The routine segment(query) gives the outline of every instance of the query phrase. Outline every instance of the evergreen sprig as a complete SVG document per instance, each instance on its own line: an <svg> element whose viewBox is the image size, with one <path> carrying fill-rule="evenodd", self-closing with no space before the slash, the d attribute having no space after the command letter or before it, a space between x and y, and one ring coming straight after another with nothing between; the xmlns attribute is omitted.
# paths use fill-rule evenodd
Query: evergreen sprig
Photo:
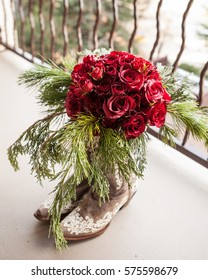
<svg viewBox="0 0 208 280"><path fill-rule="evenodd" d="M207 108L199 107L197 103L197 102L186 100L188 101L180 102L182 103L176 102L171 103L173 104L168 105L167 109L170 114L172 117L173 123L173 127L175 134L179 132L181 132L185 129L191 133L194 138L198 141L202 141L207 147L208 143L208 117Z"/></svg>
<svg viewBox="0 0 208 280"><path fill-rule="evenodd" d="M55 166L62 163L64 153L63 149L58 140L58 136L60 133L60 127L64 121L64 117L62 112L49 115L44 118L37 121L33 124L25 131L21 135L8 149L8 156L9 160L15 171L19 170L18 159L19 155L29 155L30 158L31 172L35 174L35 176L41 184L45 178L54 179L57 175L55 171Z"/></svg>
<svg viewBox="0 0 208 280"><path fill-rule="evenodd" d="M75 64L75 60L67 58L64 58L60 66L56 65L53 61L47 61L47 63L43 65L35 65L35 67L29 70L22 73L19 77L18 81L20 85L23 84L30 88L34 88L39 92L37 97L39 102L41 106L46 107L48 112L51 112L64 110L64 103L67 91L71 82L71 73Z"/></svg>

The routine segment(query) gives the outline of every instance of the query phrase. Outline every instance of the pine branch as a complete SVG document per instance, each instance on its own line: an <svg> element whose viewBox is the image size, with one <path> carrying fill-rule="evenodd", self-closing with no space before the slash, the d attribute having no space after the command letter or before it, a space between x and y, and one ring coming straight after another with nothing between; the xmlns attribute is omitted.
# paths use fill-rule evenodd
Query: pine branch
<svg viewBox="0 0 208 280"><path fill-rule="evenodd" d="M178 134L174 128L167 124L164 124L160 129L159 134L161 138L161 139L164 143L170 145L168 146L175 147L176 145L174 139L176 137L178 137Z"/></svg>
<svg viewBox="0 0 208 280"><path fill-rule="evenodd" d="M196 140L201 141L207 146L208 144L208 113L207 108L199 107L196 102L192 101L188 101L179 103L178 102L168 105L167 109L168 111L171 115L173 120L174 130L177 132L184 131L182 130L187 129L192 135Z"/></svg>
<svg viewBox="0 0 208 280"><path fill-rule="evenodd" d="M196 102L196 97L191 90L193 88L193 84L190 80L188 76L184 77L183 77L177 73L176 72L172 73L172 67L168 66L163 66L159 64L158 66L157 64L158 70L162 79L162 82L164 86L168 92L171 96L172 100L172 102L182 102L190 100L190 101L195 100Z"/></svg>
<svg viewBox="0 0 208 280"><path fill-rule="evenodd" d="M62 148L58 141L58 134L60 133L59 126L63 121L63 113L54 113L49 115L42 119L37 121L33 124L25 131L21 135L8 149L8 156L9 160L15 171L19 170L18 159L18 155L29 155L30 158L31 172L35 174L35 176L40 183L46 178L52 179L57 176L55 169L55 165L62 162L63 154L64 153ZM56 131L52 130L56 125Z"/></svg>
<svg viewBox="0 0 208 280"><path fill-rule="evenodd" d="M35 68L29 70L22 73L19 77L18 81L20 85L25 84L29 88L34 88L39 92L37 97L40 104L47 107L49 112L53 111L59 111L64 110L64 104L66 96L69 86L71 82L71 72L73 68L74 62L68 62L67 60L63 60L63 67L58 66L52 62L48 61L48 65L36 65Z"/></svg>

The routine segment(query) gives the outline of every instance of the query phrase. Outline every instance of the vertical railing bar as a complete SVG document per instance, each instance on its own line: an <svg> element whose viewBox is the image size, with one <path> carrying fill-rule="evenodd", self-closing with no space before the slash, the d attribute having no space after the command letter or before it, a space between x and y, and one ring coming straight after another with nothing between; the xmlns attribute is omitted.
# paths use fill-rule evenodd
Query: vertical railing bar
<svg viewBox="0 0 208 280"><path fill-rule="evenodd" d="M64 41L63 54L63 56L66 56L68 45L68 38L67 23L67 19L69 4L68 0L64 0L64 9L63 16L62 29Z"/></svg>
<svg viewBox="0 0 208 280"><path fill-rule="evenodd" d="M81 24L83 12L83 9L84 5L83 0L79 0L79 12L77 24L77 31L78 47L78 51L81 51L83 47L82 33L81 28Z"/></svg>
<svg viewBox="0 0 208 280"><path fill-rule="evenodd" d="M112 28L110 33L109 44L109 48L113 49L114 47L113 42L113 38L116 27L118 20L118 5L117 0L113 0L112 3L113 1L113 21Z"/></svg>
<svg viewBox="0 0 208 280"><path fill-rule="evenodd" d="M150 54L149 59L151 62L156 48L158 44L160 36L160 11L163 1L164 0L160 0L158 4L156 15L156 30L157 30L155 42L154 41L153 47Z"/></svg>
<svg viewBox="0 0 208 280"><path fill-rule="evenodd" d="M201 105L203 96L203 87L205 75L208 68L208 61L207 61L202 70L200 74L199 86L199 90L198 101L199 106ZM186 132L183 139L182 144L183 147L187 141L189 134L189 133L187 130Z"/></svg>
<svg viewBox="0 0 208 280"><path fill-rule="evenodd" d="M98 27L100 19L101 9L101 0L96 0L96 15L95 24L93 30L93 43L94 49L97 49L98 47Z"/></svg>
<svg viewBox="0 0 208 280"><path fill-rule="evenodd" d="M49 19L50 24L51 38L51 42L50 55L52 60L54 60L54 53L55 37L56 33L55 32L55 26L54 19L53 15L54 11L55 0L51 0L50 8Z"/></svg>
<svg viewBox="0 0 208 280"><path fill-rule="evenodd" d="M12 13L13 21L13 32L14 46L14 50L17 46L17 27L16 18L15 7L14 0L10 0L10 4Z"/></svg>
<svg viewBox="0 0 208 280"><path fill-rule="evenodd" d="M202 104L203 94L203 90L205 75L208 69L208 61L207 61L202 70L200 74L199 89L199 91L198 100L200 106Z"/></svg>
<svg viewBox="0 0 208 280"><path fill-rule="evenodd" d="M24 55L25 49L25 19L24 10L22 4L22 0L19 0L19 5L20 21L20 46L23 52Z"/></svg>
<svg viewBox="0 0 208 280"><path fill-rule="evenodd" d="M43 13L43 0L39 0L39 9L38 13L39 15L40 31L40 52L41 60L43 63L44 57L44 43L45 27L45 23Z"/></svg>
<svg viewBox="0 0 208 280"><path fill-rule="evenodd" d="M129 41L128 50L130 52L132 52L132 47L134 38L136 34L137 28L137 0L134 0L133 6L134 8L134 17L133 15L134 19L134 27L131 37Z"/></svg>
<svg viewBox="0 0 208 280"><path fill-rule="evenodd" d="M32 58L33 61L34 59L34 34L35 24L33 14L33 0L29 0L29 19L31 31L30 34L30 47Z"/></svg>
<svg viewBox="0 0 208 280"><path fill-rule="evenodd" d="M5 38L6 44L8 44L8 40L7 25L7 18L6 9L5 5L4 0L2 0L2 4L4 17L4 24Z"/></svg>
<svg viewBox="0 0 208 280"><path fill-rule="evenodd" d="M188 130L186 130L186 131L183 138L181 145L182 146L184 146L186 143L188 139L190 134Z"/></svg>
<svg viewBox="0 0 208 280"><path fill-rule="evenodd" d="M0 43L4 43L2 41L2 28L0 24Z"/></svg>
<svg viewBox="0 0 208 280"><path fill-rule="evenodd" d="M186 19L188 15L190 9L193 2L193 0L190 0L183 15L181 26L181 35L182 41L179 53L178 54L174 63L173 64L173 68L172 72L174 72L176 69L178 65L178 63L183 52L185 48L185 25Z"/></svg>

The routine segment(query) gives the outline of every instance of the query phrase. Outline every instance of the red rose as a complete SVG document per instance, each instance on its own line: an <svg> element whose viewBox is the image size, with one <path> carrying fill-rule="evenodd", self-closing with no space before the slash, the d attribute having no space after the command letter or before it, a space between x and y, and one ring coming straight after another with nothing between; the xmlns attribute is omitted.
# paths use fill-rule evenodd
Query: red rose
<svg viewBox="0 0 208 280"><path fill-rule="evenodd" d="M167 102L170 102L171 101L171 97L168 92L167 92L165 88L162 89L164 89L163 100Z"/></svg>
<svg viewBox="0 0 208 280"><path fill-rule="evenodd" d="M79 81L79 85L81 89L83 92L84 93L90 92L93 88L93 82L92 84L91 80L84 78L83 78Z"/></svg>
<svg viewBox="0 0 208 280"><path fill-rule="evenodd" d="M145 131L146 127L145 121L142 115L141 114L137 114L132 116L131 116L128 121L124 124L124 132L127 139L135 138L142 134Z"/></svg>
<svg viewBox="0 0 208 280"><path fill-rule="evenodd" d="M104 59L104 63L107 64L111 64L116 65L118 62L118 58L117 54L116 54L112 52L109 54L105 55Z"/></svg>
<svg viewBox="0 0 208 280"><path fill-rule="evenodd" d="M121 71L119 73L120 80L123 82L128 86L136 86L139 90L143 85L144 79L142 74L137 71L133 70L135 69L130 68L124 69L126 68L121 68Z"/></svg>
<svg viewBox="0 0 208 280"><path fill-rule="evenodd" d="M158 128L165 124L165 120L166 112L167 112L166 107L166 103L164 102L159 102L152 106L149 112L149 115L150 125L158 127Z"/></svg>
<svg viewBox="0 0 208 280"><path fill-rule="evenodd" d="M99 67L95 67L92 71L91 73L91 77L95 80L100 80L103 76L103 69Z"/></svg>
<svg viewBox="0 0 208 280"><path fill-rule="evenodd" d="M120 82L120 83L117 82L115 83L111 86L111 90L112 94L122 94L126 92L127 88L125 84Z"/></svg>
<svg viewBox="0 0 208 280"><path fill-rule="evenodd" d="M68 91L67 96L65 102L65 106L67 114L70 117L77 117L77 114L81 112L82 110L82 100L80 96L81 95L75 94L71 91Z"/></svg>
<svg viewBox="0 0 208 280"><path fill-rule="evenodd" d="M131 92L131 96L135 101L136 104L135 109L138 110L140 109L140 105L141 103L142 97L140 92L136 90L135 90Z"/></svg>
<svg viewBox="0 0 208 280"><path fill-rule="evenodd" d="M159 101L162 100L164 93L164 89L161 82L157 80L150 80L145 84L144 88L145 92L145 96L148 102L150 103L154 103Z"/></svg>
<svg viewBox="0 0 208 280"><path fill-rule="evenodd" d="M133 98L127 95L114 95L109 98L109 99L104 101L103 105L103 109L105 114L107 118L111 119L115 119L119 118L125 114L127 112L135 108L135 102Z"/></svg>
<svg viewBox="0 0 208 280"><path fill-rule="evenodd" d="M87 65L82 63L81 64L77 64L74 68L71 75L74 82L78 82L83 78L89 78L89 76L88 72L92 71L91 70L91 66L87 64Z"/></svg>
<svg viewBox="0 0 208 280"><path fill-rule="evenodd" d="M106 95L110 92L111 84L111 78L108 76L104 76L103 79L100 80L99 83L97 83L94 90L96 90L94 91L100 95Z"/></svg>
<svg viewBox="0 0 208 280"><path fill-rule="evenodd" d="M126 53L128 54L123 55L119 57L119 64L122 65L128 64L128 65L132 63L135 59L135 56L132 54Z"/></svg>
<svg viewBox="0 0 208 280"><path fill-rule="evenodd" d="M105 68L105 73L111 76L115 76L117 74L117 70L115 66L113 65L106 65Z"/></svg>
<svg viewBox="0 0 208 280"><path fill-rule="evenodd" d="M143 58L139 57L136 57L134 61L133 60L131 64L133 68L133 69L138 71L142 73L144 71L145 65L145 60Z"/></svg>
<svg viewBox="0 0 208 280"><path fill-rule="evenodd" d="M88 55L83 58L83 63L86 64L94 65L94 64L96 61L96 57L93 55Z"/></svg>

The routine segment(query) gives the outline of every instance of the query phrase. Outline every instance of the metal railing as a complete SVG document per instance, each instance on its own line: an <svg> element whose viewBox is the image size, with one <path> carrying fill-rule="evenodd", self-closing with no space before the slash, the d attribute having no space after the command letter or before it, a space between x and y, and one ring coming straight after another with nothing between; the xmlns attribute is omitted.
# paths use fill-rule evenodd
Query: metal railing
<svg viewBox="0 0 208 280"><path fill-rule="evenodd" d="M128 0L124 1L112 0L93 0L89 1L83 0L49 0L45 1L41 0L0 0L0 44L19 55L32 62L38 57L41 60L48 58L58 61L61 56L65 56L71 52L81 51L86 48L92 50L101 47L124 50L131 52L138 52L139 46L137 35L140 26L140 22L145 13L145 9L152 0ZM158 0L156 8L154 12L155 16L154 24L151 28L155 30L155 38L149 53L144 54L149 61L159 60L155 52L161 47L161 20L163 16L162 9L165 0ZM181 22L180 33L180 46L175 59L172 63L173 67L173 72L177 70L182 55L185 49L186 37L186 22L194 0L187 0L186 6L181 17L176 19ZM195 151L191 151L187 145L189 134L185 132L182 142L177 144L177 149L206 167L208 166L207 155L207 151L202 155ZM202 105L204 97L204 85L205 77L208 67L208 62L206 60L199 76L197 97L198 96L199 105ZM158 137L157 131L150 129L149 132L154 136Z"/></svg>

